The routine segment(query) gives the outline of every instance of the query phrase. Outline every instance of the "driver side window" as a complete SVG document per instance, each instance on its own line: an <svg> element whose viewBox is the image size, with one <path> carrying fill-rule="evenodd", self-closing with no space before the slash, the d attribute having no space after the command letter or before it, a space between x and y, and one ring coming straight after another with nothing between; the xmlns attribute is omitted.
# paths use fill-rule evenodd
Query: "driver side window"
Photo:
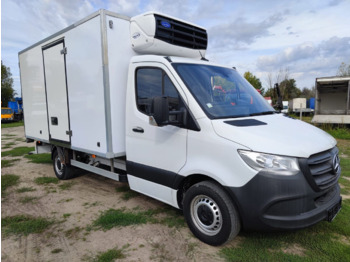
<svg viewBox="0 0 350 262"><path fill-rule="evenodd" d="M169 111L179 110L182 105L180 105L181 101L180 97L175 87L168 76L162 69L156 68L146 68L141 68L137 69L136 74L136 98L138 110L147 115L152 115L152 102L154 97L161 96L167 96L169 99Z"/></svg>

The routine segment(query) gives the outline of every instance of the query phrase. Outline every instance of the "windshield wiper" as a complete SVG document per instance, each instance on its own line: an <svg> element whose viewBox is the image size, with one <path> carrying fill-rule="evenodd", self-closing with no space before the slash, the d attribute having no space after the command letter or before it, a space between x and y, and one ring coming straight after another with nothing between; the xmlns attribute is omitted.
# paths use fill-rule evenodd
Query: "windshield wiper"
<svg viewBox="0 0 350 262"><path fill-rule="evenodd" d="M275 112L277 111L265 111L263 112L255 113L248 115L251 116L266 115L277 113Z"/></svg>

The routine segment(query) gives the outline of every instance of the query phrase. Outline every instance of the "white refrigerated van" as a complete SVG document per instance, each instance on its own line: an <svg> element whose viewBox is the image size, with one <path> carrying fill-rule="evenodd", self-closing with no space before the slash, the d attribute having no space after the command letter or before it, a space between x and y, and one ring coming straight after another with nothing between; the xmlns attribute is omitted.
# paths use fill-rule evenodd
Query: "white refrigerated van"
<svg viewBox="0 0 350 262"><path fill-rule="evenodd" d="M242 228L249 230L274 230L303 228L324 220L331 221L340 209L341 201L338 179L341 171L335 139L318 128L276 112L252 86L234 69L211 63L205 57L208 38L205 29L187 22L161 14L152 12L131 18L101 10L20 52L19 57L24 110L25 135L29 141L35 140L38 152L48 151L52 153L54 170L59 180L72 178L72 169L76 167L119 181L127 182L132 189L183 210L189 229L201 240L211 245L221 245L235 237Z"/></svg>

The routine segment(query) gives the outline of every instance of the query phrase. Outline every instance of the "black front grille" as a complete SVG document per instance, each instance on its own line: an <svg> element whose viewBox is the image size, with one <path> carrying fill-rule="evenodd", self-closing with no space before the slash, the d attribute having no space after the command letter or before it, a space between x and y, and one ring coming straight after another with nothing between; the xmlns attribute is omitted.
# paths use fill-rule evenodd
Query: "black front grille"
<svg viewBox="0 0 350 262"><path fill-rule="evenodd" d="M310 173L315 183L320 190L323 190L331 187L336 184L340 176L341 170L340 166L337 168L335 168L335 160L338 156L339 151L337 147L335 147L332 149L327 151L312 155L307 161Z"/></svg>
<svg viewBox="0 0 350 262"><path fill-rule="evenodd" d="M206 30L169 18L156 15L155 14L156 26L155 38L166 42L175 45L193 49L202 50L207 48L207 34Z"/></svg>

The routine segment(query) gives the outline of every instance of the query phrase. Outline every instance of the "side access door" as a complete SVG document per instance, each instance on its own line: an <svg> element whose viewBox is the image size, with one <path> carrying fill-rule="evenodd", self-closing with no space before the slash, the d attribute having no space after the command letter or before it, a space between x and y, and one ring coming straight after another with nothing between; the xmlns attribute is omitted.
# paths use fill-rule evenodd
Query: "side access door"
<svg viewBox="0 0 350 262"><path fill-rule="evenodd" d="M170 72L163 64L147 62L131 64L130 72L133 72L133 76L129 76L129 82L127 98L126 116L126 135L127 167L129 186L134 190L150 196L169 204L176 206L174 195L178 171L186 164L187 148L187 129L173 125L157 126L154 121L152 115L152 101L154 97L167 96L169 100L169 111L180 110L184 105L184 95L181 91L175 79Z"/></svg>
<svg viewBox="0 0 350 262"><path fill-rule="evenodd" d="M59 41L43 47L43 58L45 82L48 118L49 134L50 140L68 143L70 144L71 130L70 132L69 116L68 99L67 92L66 65L65 61L66 49L64 44L64 40Z"/></svg>

